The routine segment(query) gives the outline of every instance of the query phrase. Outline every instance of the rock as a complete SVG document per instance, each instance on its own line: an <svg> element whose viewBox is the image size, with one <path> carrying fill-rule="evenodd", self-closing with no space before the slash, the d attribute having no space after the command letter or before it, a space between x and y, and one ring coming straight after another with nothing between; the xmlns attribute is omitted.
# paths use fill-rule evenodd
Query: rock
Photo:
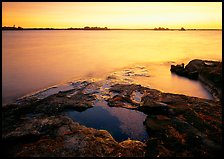
<svg viewBox="0 0 224 159"><path fill-rule="evenodd" d="M137 106L136 103L131 103L133 102L129 99L131 98L120 96L121 95L116 95L113 97L108 99L107 101L109 106L114 107L119 107L131 109L136 109Z"/></svg>
<svg viewBox="0 0 224 159"><path fill-rule="evenodd" d="M128 140L123 141L118 144L124 148L124 150L123 150L119 153L118 157L134 157L139 156L137 157L142 157L144 156L145 158L146 148L146 144L142 143L143 142L128 139Z"/></svg>
<svg viewBox="0 0 224 159"><path fill-rule="evenodd" d="M129 84L116 84L112 86L111 85L110 91L112 92L121 93L122 95L126 95L131 96L132 92L138 90L140 90L142 88L141 85Z"/></svg>
<svg viewBox="0 0 224 159"><path fill-rule="evenodd" d="M144 123L150 136L147 143L147 151L146 155L150 157L154 157L161 156L159 157L176 156L214 156L221 153L221 103L218 101L208 100L195 97L191 97L184 95L175 94L169 93L164 93L157 90L151 89L145 87L129 85L116 85L112 87L115 92L118 88L120 94L129 94L136 89L144 94L141 98L141 102L139 106L138 104L137 110L141 111L148 115ZM156 145L152 146L150 141L157 140ZM116 99L120 101L124 100L120 97L116 95ZM197 145L197 147L193 147L190 145Z"/></svg>
<svg viewBox="0 0 224 159"><path fill-rule="evenodd" d="M218 152L220 155L221 153L221 149L220 140L219 143L218 143L213 140L204 133L207 131L200 131L202 130L196 128L192 125L187 122L184 121L175 117L171 118L167 118L166 116L148 116L145 122L144 123L146 126L151 135L150 139L151 138L155 138L157 139L157 143L158 144L154 145L154 151L157 150L156 152L150 154L149 156L153 155L156 156L164 157L171 156L180 156L182 157L187 156L185 157L194 156L216 156ZM198 145L196 146L191 146L193 145ZM150 145L150 141L148 144ZM162 150L161 148L162 145ZM165 151L166 153L163 152Z"/></svg>
<svg viewBox="0 0 224 159"><path fill-rule="evenodd" d="M188 72L192 72L201 70L204 65L204 61L203 60L195 59L193 60L192 60L187 64L185 68Z"/></svg>
<svg viewBox="0 0 224 159"><path fill-rule="evenodd" d="M165 114L169 113L168 109L169 109L167 104L163 103L164 102L156 101L156 100L151 98L151 95L147 95L143 97L142 100L142 105L137 109L144 112L148 114L162 114L166 113Z"/></svg>
<svg viewBox="0 0 224 159"><path fill-rule="evenodd" d="M181 76L187 76L188 72L184 69L184 64L180 64L182 65L178 65L174 66L176 65L171 65L171 67L170 71L175 73Z"/></svg>
<svg viewBox="0 0 224 159"><path fill-rule="evenodd" d="M169 70L173 73L176 73L178 75L190 78L191 79L197 79L198 77L198 72L196 71L192 72L188 72L185 68L180 65L176 65L175 67L175 65L171 65L171 69Z"/></svg>
<svg viewBox="0 0 224 159"><path fill-rule="evenodd" d="M216 100L220 100L222 95L222 62L216 61L212 61L195 59L195 60L190 61L186 66L184 69L184 65L171 65L171 67L170 71L177 74L178 75L186 77L190 79L198 80L202 82L205 86L205 87L213 96Z"/></svg>
<svg viewBox="0 0 224 159"><path fill-rule="evenodd" d="M83 111L89 108L93 107L93 103L95 99L95 98L93 95L89 94L84 94L81 92L79 92L73 95L74 96L69 97L68 98L66 94L56 94L48 97L34 104L35 105L34 112L37 113L53 114L62 112L63 111L66 109L73 109L79 111Z"/></svg>
<svg viewBox="0 0 224 159"><path fill-rule="evenodd" d="M107 131L103 130L98 130L91 128L87 128L79 124L64 116L58 115L60 116L44 116L25 121L15 130L9 133L3 133L3 140L4 144L7 144L3 155L17 157L120 157L122 156L137 157L135 156L142 157L145 155L145 149L146 145L139 141L128 140L119 143L115 141L111 135ZM31 143L30 139L34 136L38 136ZM16 138L18 142L10 142Z"/></svg>
<svg viewBox="0 0 224 159"><path fill-rule="evenodd" d="M222 95L222 62L218 62L210 61L213 65L205 65L201 71L199 75L199 80L205 84L210 92L220 99L221 99Z"/></svg>
<svg viewBox="0 0 224 159"><path fill-rule="evenodd" d="M147 130L149 137L146 143L132 140L128 140L117 143L107 131L88 128L73 121L68 117L64 116L63 112L67 109L83 110L92 107L95 100L95 96L94 91L82 92L85 88L78 90L63 92L53 95L38 101L23 105L19 105L13 104L2 107L2 141L4 156L25 157L94 157L102 156L103 157L145 157L190 156L194 157L197 156L202 157L206 156L213 157L221 154L222 136L222 117L221 113L222 109L220 101L210 100L163 92L138 85L132 84L115 84L110 87L109 91L118 93L114 96L108 96L108 105L141 111L147 114L144 124ZM87 89L92 88L90 85ZM211 67L217 67L212 65Z"/></svg>
<svg viewBox="0 0 224 159"><path fill-rule="evenodd" d="M191 71L193 72L188 72L188 78L193 79L197 79L199 74L198 71Z"/></svg>
<svg viewBox="0 0 224 159"><path fill-rule="evenodd" d="M136 104L140 104L141 103L141 99L144 94L143 94L138 91L133 91L130 97L131 102Z"/></svg>

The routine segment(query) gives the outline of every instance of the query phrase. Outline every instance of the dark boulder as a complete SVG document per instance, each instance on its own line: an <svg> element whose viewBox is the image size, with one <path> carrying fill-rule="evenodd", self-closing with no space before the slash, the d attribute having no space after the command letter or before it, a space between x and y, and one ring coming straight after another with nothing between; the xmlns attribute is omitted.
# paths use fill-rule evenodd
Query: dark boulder
<svg viewBox="0 0 224 159"><path fill-rule="evenodd" d="M185 69L183 64L181 65L171 65L171 69L169 70L173 73L177 73L175 74L186 77L190 79L197 80L197 79L202 82L207 90L212 94L215 99L220 100L222 95L222 62L216 61L212 61L195 59L195 60L190 61L186 66Z"/></svg>
<svg viewBox="0 0 224 159"><path fill-rule="evenodd" d="M184 68L184 64L180 64L182 65L171 65L171 67L170 71L177 74L178 75L183 76L187 76L188 74L188 73Z"/></svg>
<svg viewBox="0 0 224 159"><path fill-rule="evenodd" d="M198 79L198 75L199 75L198 71L191 71L193 72L188 72L187 77L191 79L196 79L194 80ZM186 70L186 72L187 72L187 71Z"/></svg>
<svg viewBox="0 0 224 159"><path fill-rule="evenodd" d="M196 71L200 72L200 71L205 65L203 60L195 59L196 60L192 60L186 65L185 69L189 72L193 72Z"/></svg>

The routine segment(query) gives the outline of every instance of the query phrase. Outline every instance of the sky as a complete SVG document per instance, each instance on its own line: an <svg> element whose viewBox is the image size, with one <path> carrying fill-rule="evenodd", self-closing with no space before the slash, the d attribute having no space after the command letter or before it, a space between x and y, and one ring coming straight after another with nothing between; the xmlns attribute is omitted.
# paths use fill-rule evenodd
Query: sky
<svg viewBox="0 0 224 159"><path fill-rule="evenodd" d="M41 27L64 28L79 28L87 26L96 27L94 26L113 28L141 29L139 28L149 29L157 27L172 28L179 28L183 27L186 29L222 29L222 2L2 2L2 26L14 26L12 25L20 26L24 28Z"/></svg>

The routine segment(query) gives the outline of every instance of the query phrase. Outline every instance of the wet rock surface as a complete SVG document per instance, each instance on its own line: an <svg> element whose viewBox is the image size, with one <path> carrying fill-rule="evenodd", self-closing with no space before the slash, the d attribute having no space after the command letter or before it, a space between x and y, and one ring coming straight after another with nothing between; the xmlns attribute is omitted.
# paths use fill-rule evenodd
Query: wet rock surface
<svg viewBox="0 0 224 159"><path fill-rule="evenodd" d="M215 156L221 154L222 129L221 128L221 102L182 95L167 93L163 93L157 90L151 89L137 85L120 85L118 84L111 87L110 91L118 92L128 98L128 96L132 91L137 90L144 94L139 105L138 105L136 109L143 112L148 115L144 123L147 129L149 136L147 143L147 156L155 157L178 156ZM109 99L111 105L116 104L117 100L116 98ZM135 105L135 103L129 102L130 105Z"/></svg>
<svg viewBox="0 0 224 159"><path fill-rule="evenodd" d="M202 82L205 86L205 87L213 96L216 100L220 100L222 95L222 62L216 61L212 61L195 59L195 60L190 61L184 68L184 64L178 65L171 65L171 67L170 71L177 74L178 75L186 77L190 79L198 80Z"/></svg>
<svg viewBox="0 0 224 159"><path fill-rule="evenodd" d="M207 156L211 157L220 155L222 150L222 136L221 101L209 100L182 95L163 92L136 84L116 83L116 78L108 78L107 81L95 82L87 82L87 81L72 83L72 89L57 92L40 98L40 94L25 98L16 103L2 107L2 136L3 156L26 157L106 157L110 156L119 157L142 157L193 156L205 157ZM119 107L144 112L147 116L144 122L149 137L145 143L130 139L120 142L115 141L109 132L86 127L69 118L64 112L69 109L80 111L84 111L96 105L93 104L100 101L104 102L111 107ZM195 71L193 67L187 69ZM132 76L129 71L128 75ZM46 94L41 93L42 96Z"/></svg>
<svg viewBox="0 0 224 159"><path fill-rule="evenodd" d="M146 144L136 140L131 140L129 139L118 143L110 134L110 133L104 130L97 130L92 128L88 128L74 121L63 113L69 109L79 111L83 111L94 106L94 103L101 98L109 96L107 90L107 83L103 85L97 83L85 82L85 85L78 83L75 89L65 91L61 91L55 94L50 95L43 99L30 97L25 98L18 103L7 105L2 108L2 143L4 146L3 156L26 157L103 157L120 157L125 156L133 157L137 156L141 157L145 156L146 148Z"/></svg>

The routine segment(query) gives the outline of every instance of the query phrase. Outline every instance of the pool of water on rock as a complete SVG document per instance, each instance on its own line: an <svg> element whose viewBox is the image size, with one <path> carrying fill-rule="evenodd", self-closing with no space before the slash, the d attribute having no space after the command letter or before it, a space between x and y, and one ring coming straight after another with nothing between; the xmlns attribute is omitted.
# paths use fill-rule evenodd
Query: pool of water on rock
<svg viewBox="0 0 224 159"><path fill-rule="evenodd" d="M88 109L82 112L75 111L71 110L67 111L66 114L67 115L75 121L78 122L83 125L97 129L107 130L113 137L117 142L123 141L129 138L133 140L137 140L144 141L146 140L148 136L146 130L146 129L143 124L144 121L146 117L147 116L143 113L138 111L122 108L110 107L108 106L106 101L98 101L100 102L95 102L94 107Z"/></svg>
<svg viewBox="0 0 224 159"><path fill-rule="evenodd" d="M159 82L161 90L168 92L172 92L172 90L176 93L191 94L189 95L210 99L212 98L203 88L198 81L194 81L172 75L171 77L168 67L164 65L157 67L156 65L152 70L152 67L137 66L114 72L107 77L107 78L100 82L93 83L88 86L88 82L69 82L63 85L59 85L43 90L27 97L36 97L40 99L46 98L46 97L59 92L60 91L66 91L74 89L85 88L82 92L85 94L93 94L97 97L92 108L90 108L82 112L80 112L73 110L68 110L64 113L75 121L83 125L97 129L107 130L113 137L117 141L122 141L128 139L144 141L149 137L143 124L146 117L144 113L137 111L129 109L117 107L111 107L107 105L106 99L107 99L116 95L116 93L109 92L110 86L117 83L132 84L140 84L147 87L157 88ZM131 99L135 102L140 102L142 94L138 92L133 92ZM158 72L166 72L157 77L154 70ZM188 87L181 87L178 85L178 81L183 85L190 86ZM74 91L74 92L68 95L67 98L73 95L78 91ZM172 85L172 81L174 82L176 79L175 85ZM164 81L166 82L161 82L160 80Z"/></svg>

